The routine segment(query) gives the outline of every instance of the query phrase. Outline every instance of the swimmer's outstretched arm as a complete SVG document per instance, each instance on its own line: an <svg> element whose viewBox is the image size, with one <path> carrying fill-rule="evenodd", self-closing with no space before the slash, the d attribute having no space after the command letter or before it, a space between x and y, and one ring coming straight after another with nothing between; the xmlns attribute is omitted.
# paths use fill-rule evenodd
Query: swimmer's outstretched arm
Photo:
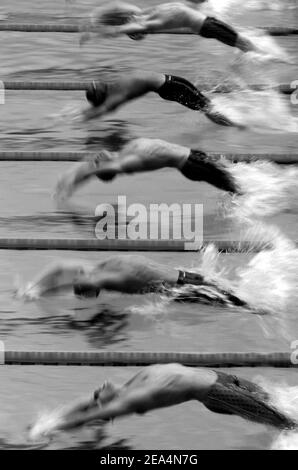
<svg viewBox="0 0 298 470"><path fill-rule="evenodd" d="M197 11L182 4L177 4L177 10L174 15L172 12L173 17L163 17L145 20L141 22L132 22L111 28L107 34L114 36L121 34L126 34L133 38L138 40L138 35L142 35L154 32L170 31L174 29L182 28L190 31L189 33L197 34L210 39L216 39L221 42L232 47L236 47L244 52L253 51L257 51L257 47L247 38L238 32L230 25L216 18L208 17Z"/></svg>
<svg viewBox="0 0 298 470"><path fill-rule="evenodd" d="M90 422L98 420L102 420L106 421L123 416L130 415L139 412L141 410L148 411L156 408L156 407L150 393L147 388L145 389L140 389L133 391L131 391L123 397L117 397L110 402L101 407L97 406L88 408L88 403L86 403L87 407L85 411L85 403L82 404L82 409L79 409L76 404L76 407L73 412L70 411L61 418L61 422L57 425L57 430L70 430L84 425Z"/></svg>
<svg viewBox="0 0 298 470"><path fill-rule="evenodd" d="M113 158L111 154L103 150L99 154L96 160L92 159L87 159L81 163L74 166L60 177L56 186L54 195L56 199L61 201L71 196L75 189L89 180L93 176L98 172L99 166L103 166L103 163L109 163L110 159L113 164ZM112 172L112 177L106 179L108 180L113 178L116 174L116 168L114 168ZM103 160L102 162L98 162L99 158Z"/></svg>
<svg viewBox="0 0 298 470"><path fill-rule="evenodd" d="M95 176L104 181L110 181L120 174L128 173L142 172L148 170L144 165L143 161L139 157L138 155L130 154L120 159L116 159L111 161L104 161L99 164L97 168L92 167L89 163L85 162L80 165L75 167L71 172L69 172L60 179L57 185L55 195L58 200L62 200L70 197L75 190L80 186L85 183L91 178ZM149 168L149 170L162 168L164 165L160 164L154 168Z"/></svg>
<svg viewBox="0 0 298 470"><path fill-rule="evenodd" d="M81 278L86 276L93 268L91 265L83 262L64 262L52 266L42 273L38 275L36 279L29 283L23 288L19 289L17 293L17 297L30 299L34 299L44 294L66 288L71 287L80 281Z"/></svg>
<svg viewBox="0 0 298 470"><path fill-rule="evenodd" d="M165 82L166 78L164 74L152 72L135 72L134 74L126 76L126 75L118 79L111 88L107 87L107 95L101 104L97 102L97 87L101 85L101 84L94 83L94 88L86 93L87 100L92 104L92 108L88 107L83 113L83 116L86 120L101 117L106 114L114 111L122 105L145 95L150 92L157 92Z"/></svg>

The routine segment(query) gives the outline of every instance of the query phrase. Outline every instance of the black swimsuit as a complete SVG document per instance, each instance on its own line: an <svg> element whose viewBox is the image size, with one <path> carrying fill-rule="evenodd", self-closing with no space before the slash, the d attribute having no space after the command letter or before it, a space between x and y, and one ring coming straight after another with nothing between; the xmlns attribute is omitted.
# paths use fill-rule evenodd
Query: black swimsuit
<svg viewBox="0 0 298 470"><path fill-rule="evenodd" d="M188 158L184 165L181 169L181 173L187 178L193 181L204 181L220 189L225 191L239 194L240 192L239 188L238 188L234 179L228 171L227 167L225 166L220 157L211 156L199 150L191 150Z"/></svg>
<svg viewBox="0 0 298 470"><path fill-rule="evenodd" d="M247 307L247 304L232 293L217 287L216 285L211 283L209 285L200 274L196 273L179 270L179 275L178 279L177 284L181 286L182 285L205 286L211 288L211 292L198 292L197 297L194 295L189 296L183 293L175 297L175 301L189 301L192 299L196 302L200 297L203 301L204 298L212 302L212 296L215 302L219 302L223 304L231 303L236 306Z"/></svg>
<svg viewBox="0 0 298 470"><path fill-rule="evenodd" d="M203 402L208 409L216 413L235 415L257 422L270 425L281 429L297 427L295 423L276 409L270 404L269 395L259 386L247 380L225 373L216 371L217 376L217 380L210 390L206 398Z"/></svg>
<svg viewBox="0 0 298 470"><path fill-rule="evenodd" d="M197 110L206 111L210 104L210 99L204 95L191 83L183 78L175 76L169 75L165 75L166 80L164 84L160 88L157 93L158 93L160 97L166 100L173 101L177 102L193 110Z"/></svg>
<svg viewBox="0 0 298 470"><path fill-rule="evenodd" d="M231 27L227 24L216 18L212 17L207 17L204 22L199 33L203 37L208 38L212 38L217 39L226 44L230 46L235 47L238 39L238 35L236 31Z"/></svg>

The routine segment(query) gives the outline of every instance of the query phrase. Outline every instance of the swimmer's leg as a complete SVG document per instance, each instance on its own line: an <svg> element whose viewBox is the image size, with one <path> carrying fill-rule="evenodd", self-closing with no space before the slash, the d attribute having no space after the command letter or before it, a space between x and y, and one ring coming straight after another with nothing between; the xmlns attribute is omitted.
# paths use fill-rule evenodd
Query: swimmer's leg
<svg viewBox="0 0 298 470"><path fill-rule="evenodd" d="M227 24L215 18L211 17L207 17L204 22L199 32L202 37L216 39L223 43L232 47L238 48L244 52L255 51L256 48L251 41L238 34L236 30Z"/></svg>
<svg viewBox="0 0 298 470"><path fill-rule="evenodd" d="M187 80L181 77L166 75L165 79L165 83L159 88L157 92L162 99L170 101L174 101L179 103L188 108L194 110L199 110L204 111L210 107L211 100L197 89L194 85Z"/></svg>
<svg viewBox="0 0 298 470"><path fill-rule="evenodd" d="M220 157L211 156L199 150L191 150L188 158L179 169L185 177L193 181L204 181L216 187L225 191L240 194L240 190L237 185L235 180L229 171L228 165L227 165L222 162Z"/></svg>
<svg viewBox="0 0 298 470"><path fill-rule="evenodd" d="M219 125L241 127L230 120L221 112L215 110L211 99L204 94L195 86L184 78L174 76L166 75L165 79L165 83L161 86L157 92L162 99L177 102L190 109L204 112L207 118Z"/></svg>
<svg viewBox="0 0 298 470"><path fill-rule="evenodd" d="M294 422L274 407L270 402L270 396L259 386L250 381L228 374L221 372L217 372L218 378L214 385L210 389L203 403L208 409L216 413L237 415L245 419L260 423L269 425L281 429L289 429L295 426Z"/></svg>

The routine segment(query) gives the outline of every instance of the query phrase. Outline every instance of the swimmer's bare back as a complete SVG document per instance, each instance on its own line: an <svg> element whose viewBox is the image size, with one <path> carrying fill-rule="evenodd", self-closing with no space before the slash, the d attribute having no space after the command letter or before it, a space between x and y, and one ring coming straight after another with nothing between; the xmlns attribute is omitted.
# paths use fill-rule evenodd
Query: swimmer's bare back
<svg viewBox="0 0 298 470"><path fill-rule="evenodd" d="M192 369L179 364L163 364L149 366L143 369L122 386L118 387L108 381L95 392L93 400L88 399L68 407L64 414L60 417L52 431L73 429L84 425L95 420L107 421L111 419L134 414L142 414L160 408L176 405L193 400L205 402L209 391L216 382L217 374L211 370L203 369Z"/></svg>
<svg viewBox="0 0 298 470"><path fill-rule="evenodd" d="M111 35L124 34L129 35L163 31L170 31L174 29L189 29L189 32L193 32L198 35L207 16L182 3L166 3L146 10L142 10L142 12L133 16L130 22L127 23L120 26L116 26L112 29L106 32Z"/></svg>
<svg viewBox="0 0 298 470"><path fill-rule="evenodd" d="M110 290L133 294L147 291L151 289L157 291L165 283L168 285L174 285L178 282L179 272L173 268L155 262L141 256L129 255L115 255L101 262L93 264L79 261L63 261L53 264L36 277L34 281L29 283L16 294L21 298L25 298L28 300L34 300L45 294L67 288L75 288L75 292L78 292L77 288L79 285L82 293L87 287L90 291L96 291L99 293L101 289Z"/></svg>
<svg viewBox="0 0 298 470"><path fill-rule="evenodd" d="M144 12L143 20L147 26L152 31L162 28L166 30L177 29L187 27L195 29L198 35L206 16L198 11L179 2L167 3L159 5L154 8Z"/></svg>
<svg viewBox="0 0 298 470"><path fill-rule="evenodd" d="M167 167L181 169L188 158L190 152L188 148L157 139L152 139L140 138L132 141L123 147L119 153L112 153L104 151L103 160L99 152L99 157L92 161L89 159L80 164L75 166L60 177L56 189L56 197L58 200L64 200L72 195L76 189L91 178L95 176L104 181L111 181L118 175L158 170Z"/></svg>
<svg viewBox="0 0 298 470"><path fill-rule="evenodd" d="M255 383L249 381L233 375L204 368L192 368L177 364L163 364L145 367L122 386L117 386L110 382L106 382L94 392L93 400L88 399L69 407L66 412L62 415L53 430L63 430L72 429L86 424L95 420L101 420L106 421L123 416L135 414L143 414L149 411L182 403L193 400L201 402L209 410L216 413L235 415L260 423L272 426L279 429L297 429L297 423L272 404L268 393Z"/></svg>
<svg viewBox="0 0 298 470"><path fill-rule="evenodd" d="M96 278L96 271L101 279L106 274L110 275L114 274L117 279L117 290L126 293L137 293L141 291L152 284L166 283L170 285L175 285L177 282L179 274L177 270L162 264L157 263L143 256L137 255L115 255L114 257L110 257L106 260L97 264L96 268L93 270L92 279Z"/></svg>
<svg viewBox="0 0 298 470"><path fill-rule="evenodd" d="M157 408L166 407L192 400L204 401L211 386L217 381L217 375L214 371L206 369L193 368L174 363L165 365L155 365L149 366L143 369L122 386L120 394L128 394L132 391L134 392L138 389L145 389L148 397L148 402L144 403L143 412L149 411L150 409Z"/></svg>
<svg viewBox="0 0 298 470"><path fill-rule="evenodd" d="M126 34L133 39L142 39L146 34L156 32L164 32L182 28L187 30L191 33L199 35L206 38L215 39L227 45L238 48L244 52L253 51L257 51L258 48L247 38L238 33L234 28L218 19L204 15L199 11L182 3L167 3L148 10L141 10L134 6L130 6L135 11L127 21L117 26L112 26L105 31L106 36L116 36L122 34Z"/></svg>

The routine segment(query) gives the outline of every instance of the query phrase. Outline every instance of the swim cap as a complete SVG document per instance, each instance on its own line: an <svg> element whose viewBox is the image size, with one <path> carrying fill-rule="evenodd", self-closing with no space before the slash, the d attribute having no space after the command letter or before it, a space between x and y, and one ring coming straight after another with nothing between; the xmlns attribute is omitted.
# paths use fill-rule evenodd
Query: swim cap
<svg viewBox="0 0 298 470"><path fill-rule="evenodd" d="M106 83L102 82L97 82L93 81L92 85L87 89L86 94L86 99L95 107L97 107L101 105L105 101L107 94L107 87Z"/></svg>
<svg viewBox="0 0 298 470"><path fill-rule="evenodd" d="M98 297L99 293L100 293L100 289L95 287L91 285L87 285L77 284L74 287L74 294L79 297L84 298L89 298Z"/></svg>
<svg viewBox="0 0 298 470"><path fill-rule="evenodd" d="M103 24L113 26L119 26L127 23L131 21L135 15L140 14L142 10L138 7L122 2L117 2L111 6L106 9L100 9L99 12L100 13L99 17L99 21Z"/></svg>

